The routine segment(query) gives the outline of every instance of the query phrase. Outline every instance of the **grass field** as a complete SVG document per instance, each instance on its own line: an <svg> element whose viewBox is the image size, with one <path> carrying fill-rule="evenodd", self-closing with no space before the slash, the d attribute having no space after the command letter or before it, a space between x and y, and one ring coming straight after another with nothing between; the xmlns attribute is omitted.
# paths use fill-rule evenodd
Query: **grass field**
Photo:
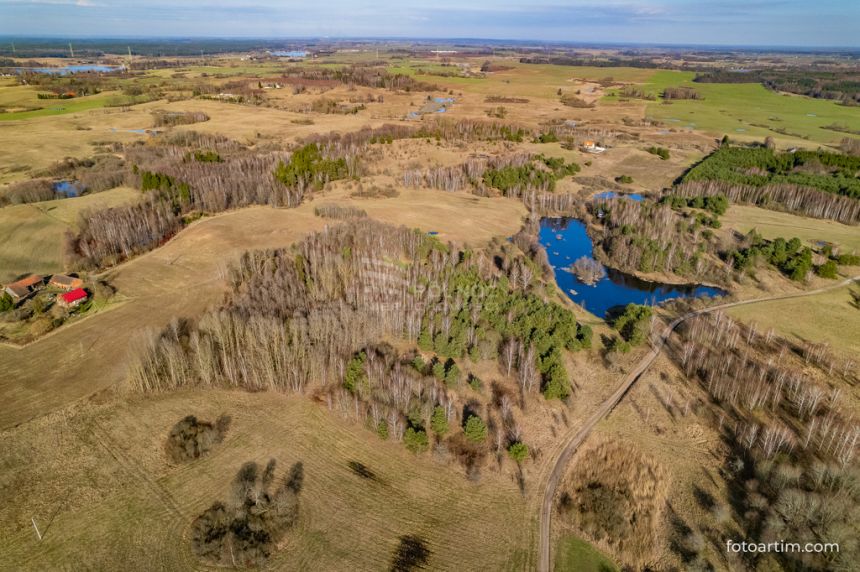
<svg viewBox="0 0 860 572"><path fill-rule="evenodd" d="M75 228L79 213L85 210L105 208L131 202L139 198L140 192L129 188L119 188L99 193L73 198L11 206L0 208L0 281L6 282L26 272L49 273L63 271L63 237L67 230Z"/></svg>
<svg viewBox="0 0 860 572"><path fill-rule="evenodd" d="M557 90L574 91L585 81L595 81L611 77L614 81L645 81L652 71L633 68L609 68L564 66L541 64L524 64L514 61L501 60L496 62L511 69L489 73L485 78L451 77L443 77L431 75L423 75L417 76L420 80L453 89L479 94L558 99ZM399 65L391 69L404 73L414 73L415 68L426 68L426 63L415 62L411 66ZM481 62L475 62L478 68ZM455 68L441 68L450 70Z"/></svg>
<svg viewBox="0 0 860 572"><path fill-rule="evenodd" d="M430 551L427 567L434 570L522 570L530 567L533 523L514 481L487 468L478 484L427 454L416 458L399 443L380 441L374 434L325 410L304 396L218 391L199 391L80 407L4 432L0 462L6 469L0 475L0 550L4 555L4 565L17 570L63 569L71 561L79 569L192 570L201 568L190 549L189 530L194 518L217 500L226 500L233 477L243 462L277 460L279 476L297 461L305 468L298 521L269 563L270 569L307 570L387 570L401 534L423 537ZM172 425L188 414L211 420L224 412L233 418L226 440L208 456L185 465L171 466L164 452L164 442ZM350 469L349 462L359 462L376 475L375 479L361 478ZM45 538L39 543L29 519L35 519Z"/></svg>
<svg viewBox="0 0 860 572"><path fill-rule="evenodd" d="M736 230L745 234L754 229L765 238L770 239L781 237L788 238L797 237L805 242L812 243L820 241L828 241L839 245L848 252L856 251L860 253L860 227L842 224L830 220L811 218L744 205L732 205L721 219L724 229Z"/></svg>
<svg viewBox="0 0 860 572"><path fill-rule="evenodd" d="M104 107L120 96L119 92L105 92L94 95L62 100L41 100L36 97L36 91L29 87L27 91L17 91L21 96L11 105L31 107L39 106L39 109L0 113L0 121L11 121L81 112Z"/></svg>
<svg viewBox="0 0 860 572"><path fill-rule="evenodd" d="M815 343L826 343L843 357L860 355L860 338L857 334L860 330L860 310L852 304L851 288L846 287L837 290L796 300L773 301L731 309L728 313L744 322L757 324L761 331L771 328L794 342L808 341ZM854 291L858 290L858 286L853 286Z"/></svg>
<svg viewBox="0 0 860 572"><path fill-rule="evenodd" d="M772 136L783 145L812 145L817 143L836 144L846 135L823 128L831 124L843 124L854 130L860 129L860 116L854 108L839 105L831 101L774 92L757 83L733 84L694 83L695 73L665 70L655 71L640 86L645 92L658 96L667 87L678 86L691 87L703 96L703 100L675 100L670 105L660 101L647 103L646 116L665 123L669 127L702 130L718 136L727 135L741 140L756 139ZM608 97L602 101L609 102L616 98Z"/></svg>
<svg viewBox="0 0 860 572"><path fill-rule="evenodd" d="M588 543L575 537L568 536L560 539L556 547L555 568L555 572L615 572L619 569L609 559Z"/></svg>

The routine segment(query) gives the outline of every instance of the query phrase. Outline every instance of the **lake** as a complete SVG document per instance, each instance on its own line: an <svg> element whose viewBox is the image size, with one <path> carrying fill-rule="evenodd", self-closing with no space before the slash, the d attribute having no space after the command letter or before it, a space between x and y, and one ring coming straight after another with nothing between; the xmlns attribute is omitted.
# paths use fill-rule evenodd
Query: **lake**
<svg viewBox="0 0 860 572"><path fill-rule="evenodd" d="M81 65L69 65L62 67L24 67L16 68L16 72L21 73L29 71L29 72L59 75L67 75L75 73L92 72L105 73L109 73L121 70L122 67L97 64L85 64Z"/></svg>
<svg viewBox="0 0 860 572"><path fill-rule="evenodd" d="M626 273L608 268L606 276L591 286L582 283L571 273L566 270L577 259L584 256L593 259L593 244L582 221L570 218L544 218L541 222L539 240L546 250L549 261L554 270L555 278L559 286L569 298L597 316L604 317L611 308L625 306L630 303L653 305L676 298L725 295L726 291L716 287L697 285L677 285L643 280Z"/></svg>
<svg viewBox="0 0 860 572"><path fill-rule="evenodd" d="M277 57L298 58L303 58L307 57L308 53L307 51L271 51L270 54Z"/></svg>

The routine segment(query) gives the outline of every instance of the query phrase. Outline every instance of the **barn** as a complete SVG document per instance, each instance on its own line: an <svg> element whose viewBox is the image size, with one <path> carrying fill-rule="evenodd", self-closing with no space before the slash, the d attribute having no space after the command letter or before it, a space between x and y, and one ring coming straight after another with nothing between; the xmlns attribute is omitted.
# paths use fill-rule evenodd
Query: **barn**
<svg viewBox="0 0 860 572"><path fill-rule="evenodd" d="M58 304L63 307L68 308L75 307L87 300L88 296L87 292L81 288L77 288L62 294L58 298Z"/></svg>
<svg viewBox="0 0 860 572"><path fill-rule="evenodd" d="M54 274L50 280L48 285L65 290L72 290L82 288L84 284L80 278L59 274Z"/></svg>
<svg viewBox="0 0 860 572"><path fill-rule="evenodd" d="M6 285L5 292L9 294L16 303L26 298L44 286L44 279L41 275L32 274L15 282Z"/></svg>

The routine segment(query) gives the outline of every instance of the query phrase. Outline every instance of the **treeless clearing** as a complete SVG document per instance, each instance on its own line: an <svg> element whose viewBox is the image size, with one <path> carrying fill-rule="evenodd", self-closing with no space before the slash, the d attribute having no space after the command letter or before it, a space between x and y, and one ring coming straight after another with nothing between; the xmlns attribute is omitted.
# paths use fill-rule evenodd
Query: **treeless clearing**
<svg viewBox="0 0 860 572"><path fill-rule="evenodd" d="M278 460L278 475L295 462L304 463L304 477L298 522L269 563L272 569L387 570L400 535L414 534L424 539L430 551L428 567L439 570L517 570L528 568L532 553L530 513L513 480L488 468L479 483L469 482L461 472L434 460L432 455L413 456L400 443L380 441L374 434L344 421L304 397L269 393L215 391L181 392L99 405L82 405L4 432L0 461L7 468L0 477L2 491L0 549L10 567L20 570L56 569L74 561L82 568L193 570L200 567L188 546L191 522L215 501L226 499L234 474L244 462ZM187 414L213 419L224 412L233 418L225 440L204 458L171 467L163 446L172 425ZM349 462L362 464L374 477L363 478L350 469ZM34 518L44 537L39 543L29 519Z"/></svg>
<svg viewBox="0 0 860 572"><path fill-rule="evenodd" d="M140 192L129 188L122 187L99 193L72 198L10 206L0 209L0 282L9 281L24 273L31 272L46 274L64 270L63 255L63 237L67 230L76 228L79 213L88 209L101 209L132 202L140 198Z"/></svg>
<svg viewBox="0 0 860 572"><path fill-rule="evenodd" d="M0 411L0 427L6 427L55 409L66 403L118 383L125 378L128 351L136 333L150 328L161 329L175 317L195 317L209 306L218 303L224 290L223 271L245 250L283 247L332 222L313 215L314 202L307 202L297 209L279 209L256 207L229 212L197 222L162 247L128 262L107 273L108 278L129 301L110 312L100 314L21 349L0 346L0 361L3 365L0 387L5 399ZM429 191L403 191L399 197L386 199L365 199L354 202L374 217L389 223L416 226L426 231L438 231L443 239L457 240L477 245L495 236L510 236L520 228L524 207L517 201L505 199L484 199L463 193ZM342 195L332 192L326 200Z"/></svg>
<svg viewBox="0 0 860 572"><path fill-rule="evenodd" d="M839 354L844 357L860 355L860 338L857 334L860 330L860 310L852 304L851 290L858 291L856 284L844 288L799 299L768 302L736 308L729 310L729 314L746 323L755 323L762 331L772 328L791 341L798 342L827 343Z"/></svg>
<svg viewBox="0 0 860 572"><path fill-rule="evenodd" d="M146 139L149 135L128 131L132 129L150 129L153 124L151 114L136 111L124 113L118 108L101 109L48 117L40 117L24 120L0 121L0 183L28 178L37 172L67 157L84 158L93 155L97 144L112 141L128 143Z"/></svg>
<svg viewBox="0 0 860 572"><path fill-rule="evenodd" d="M860 252L860 227L842 224L835 221L805 217L793 214L763 209L758 207L741 205L731 205L727 212L721 218L724 229L736 230L745 234L754 229L766 239L781 237L789 239L795 236L808 243L823 241L831 242L839 245L847 252L856 251Z"/></svg>

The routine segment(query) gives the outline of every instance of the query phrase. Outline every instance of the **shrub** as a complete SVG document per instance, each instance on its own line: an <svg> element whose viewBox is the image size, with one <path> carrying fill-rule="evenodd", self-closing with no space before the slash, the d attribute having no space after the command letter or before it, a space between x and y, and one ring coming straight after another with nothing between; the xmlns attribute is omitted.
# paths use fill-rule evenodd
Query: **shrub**
<svg viewBox="0 0 860 572"><path fill-rule="evenodd" d="M445 435L449 429L449 425L446 413L444 407L438 406L434 408L430 423L432 430L440 437Z"/></svg>
<svg viewBox="0 0 860 572"><path fill-rule="evenodd" d="M615 182L622 184L630 184L633 182L633 178L631 176L627 175L622 175L615 178Z"/></svg>
<svg viewBox="0 0 860 572"><path fill-rule="evenodd" d="M557 136L554 132L541 133L535 140L535 143L543 143L541 144L558 142L559 140Z"/></svg>
<svg viewBox="0 0 860 572"><path fill-rule="evenodd" d="M668 149L660 147L653 146L646 149L647 152L657 156L661 158L661 160L668 160L670 157L670 153Z"/></svg>
<svg viewBox="0 0 860 572"><path fill-rule="evenodd" d="M380 420L377 424L376 429L377 435L383 440L388 440L389 434L388 423L384 419L380 419Z"/></svg>
<svg viewBox="0 0 860 572"><path fill-rule="evenodd" d="M821 277L833 279L837 278L837 266L836 262L832 260L828 260L823 264L815 268L816 274Z"/></svg>
<svg viewBox="0 0 860 572"><path fill-rule="evenodd" d="M192 549L200 558L217 565L226 566L261 566L276 549L286 532L294 525L298 515L299 502L298 497L303 483L303 468L301 462L296 463L282 480L279 486L274 487L275 460L271 459L261 474L257 464L251 461L242 466L233 482L231 499L228 503L216 502L193 522L191 530Z"/></svg>
<svg viewBox="0 0 860 572"><path fill-rule="evenodd" d="M523 462L528 456L529 452L528 446L523 443L519 442L515 442L508 447L508 454L515 462L519 464Z"/></svg>
<svg viewBox="0 0 860 572"><path fill-rule="evenodd" d="M223 415L219 417L215 424L199 420L194 415L188 415L175 425L169 433L166 445L166 452L171 459L176 462L187 462L204 456L211 450L213 446L221 442L229 427L231 420L229 416Z"/></svg>
<svg viewBox="0 0 860 572"><path fill-rule="evenodd" d="M354 356L348 363L345 371L343 384L346 389L353 393L364 389L367 383L367 378L365 370L366 353L362 351Z"/></svg>
<svg viewBox="0 0 860 572"><path fill-rule="evenodd" d="M470 415L467 420L464 429L464 433L469 440L475 443L481 443L485 441L488 433L486 425L477 415Z"/></svg>
<svg viewBox="0 0 860 572"><path fill-rule="evenodd" d="M393 572L411 572L415 570L424 569L430 554L425 542L422 538L412 535L400 536L400 541L397 549L393 557L390 569Z"/></svg>
<svg viewBox="0 0 860 572"><path fill-rule="evenodd" d="M427 434L423 429L417 429L410 427L405 430L403 441L407 449L416 454L426 451L429 445Z"/></svg>
<svg viewBox="0 0 860 572"><path fill-rule="evenodd" d="M840 254L836 260L838 265L856 266L860 264L860 255L846 254Z"/></svg>

